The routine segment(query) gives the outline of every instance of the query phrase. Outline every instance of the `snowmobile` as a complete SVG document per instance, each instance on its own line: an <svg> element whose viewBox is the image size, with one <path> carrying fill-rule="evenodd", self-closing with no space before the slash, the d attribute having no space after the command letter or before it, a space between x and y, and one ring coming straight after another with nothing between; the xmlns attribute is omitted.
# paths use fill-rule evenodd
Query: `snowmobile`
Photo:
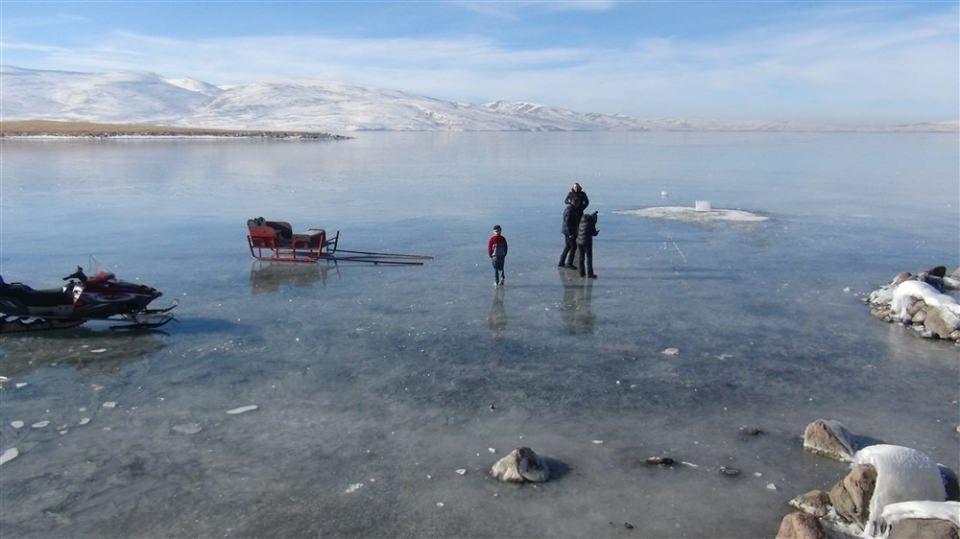
<svg viewBox="0 0 960 539"><path fill-rule="evenodd" d="M67 282L64 286L54 289L36 290L22 283L4 283L0 277L0 334L69 328L79 326L90 320L123 321L123 325L112 326L111 329L129 329L156 328L169 322L173 317L167 313L177 306L176 300L170 307L158 309L148 309L147 305L163 293L146 285L117 280L112 272L102 270L88 278L79 265L75 272L63 278Z"/></svg>

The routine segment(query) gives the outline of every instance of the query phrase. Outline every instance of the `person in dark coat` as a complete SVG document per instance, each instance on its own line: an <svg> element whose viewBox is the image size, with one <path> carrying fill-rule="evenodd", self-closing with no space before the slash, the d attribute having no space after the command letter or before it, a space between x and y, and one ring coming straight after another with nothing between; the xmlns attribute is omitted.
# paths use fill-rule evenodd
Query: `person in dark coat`
<svg viewBox="0 0 960 539"><path fill-rule="evenodd" d="M598 212L593 212L595 213L583 215L579 224L576 242L579 248L579 272L581 277L598 278L593 269L593 237L599 235L599 229L596 227Z"/></svg>
<svg viewBox="0 0 960 539"><path fill-rule="evenodd" d="M564 203L574 206L574 207L581 216L585 210L589 205L589 198L586 193L582 188L579 183L574 183L566 197Z"/></svg>
<svg viewBox="0 0 960 539"><path fill-rule="evenodd" d="M565 246L558 263L558 267L566 267L572 269L576 269L574 263L577 247L576 242L580 218L580 213L571 204L567 204L563 212L562 233L565 240Z"/></svg>

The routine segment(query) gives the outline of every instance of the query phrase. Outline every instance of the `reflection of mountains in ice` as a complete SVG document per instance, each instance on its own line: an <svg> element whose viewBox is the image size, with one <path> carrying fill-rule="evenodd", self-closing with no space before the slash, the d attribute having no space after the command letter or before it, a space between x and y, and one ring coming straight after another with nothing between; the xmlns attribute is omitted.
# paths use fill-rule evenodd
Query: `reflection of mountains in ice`
<svg viewBox="0 0 960 539"><path fill-rule="evenodd" d="M662 118L644 119L617 114L585 113L528 102L497 101L481 104L454 102L387 89L327 81L260 82L224 87L189 78L170 79L154 73L117 72L91 73L35 70L4 66L2 94L6 119L35 119L157 124L215 128L344 131L636 131L656 130L677 131L802 131L839 129L782 122L699 120ZM944 122L865 128L869 131L956 131L956 122Z"/></svg>

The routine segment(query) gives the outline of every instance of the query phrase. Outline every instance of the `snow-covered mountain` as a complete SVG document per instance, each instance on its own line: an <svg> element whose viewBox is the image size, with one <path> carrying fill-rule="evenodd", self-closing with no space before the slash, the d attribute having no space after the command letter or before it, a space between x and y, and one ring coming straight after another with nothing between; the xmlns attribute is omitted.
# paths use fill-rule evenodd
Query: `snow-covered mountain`
<svg viewBox="0 0 960 539"><path fill-rule="evenodd" d="M701 130L774 131L809 130L808 126L775 122L733 122L704 120L642 119L629 116L579 112L532 103L500 101L483 104L453 102L392 90L327 81L260 82L223 88L191 78L166 78L154 73L128 72L91 73L36 70L5 66L1 68L3 116L6 120L25 119L67 120L118 123L143 123L198 127L317 131L336 132L371 130L404 131L557 131ZM885 130L957 130L956 122L893 127Z"/></svg>

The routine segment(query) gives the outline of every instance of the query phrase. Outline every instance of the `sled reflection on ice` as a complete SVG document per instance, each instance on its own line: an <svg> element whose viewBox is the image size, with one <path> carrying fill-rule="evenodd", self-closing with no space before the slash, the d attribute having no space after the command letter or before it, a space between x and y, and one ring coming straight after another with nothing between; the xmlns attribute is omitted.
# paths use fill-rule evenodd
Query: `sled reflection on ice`
<svg viewBox="0 0 960 539"><path fill-rule="evenodd" d="M296 265L255 261L251 268L250 279L252 295L276 293L282 285L286 285L301 288L308 288L319 282L325 287L329 278L340 278L339 268L337 264L310 264Z"/></svg>

